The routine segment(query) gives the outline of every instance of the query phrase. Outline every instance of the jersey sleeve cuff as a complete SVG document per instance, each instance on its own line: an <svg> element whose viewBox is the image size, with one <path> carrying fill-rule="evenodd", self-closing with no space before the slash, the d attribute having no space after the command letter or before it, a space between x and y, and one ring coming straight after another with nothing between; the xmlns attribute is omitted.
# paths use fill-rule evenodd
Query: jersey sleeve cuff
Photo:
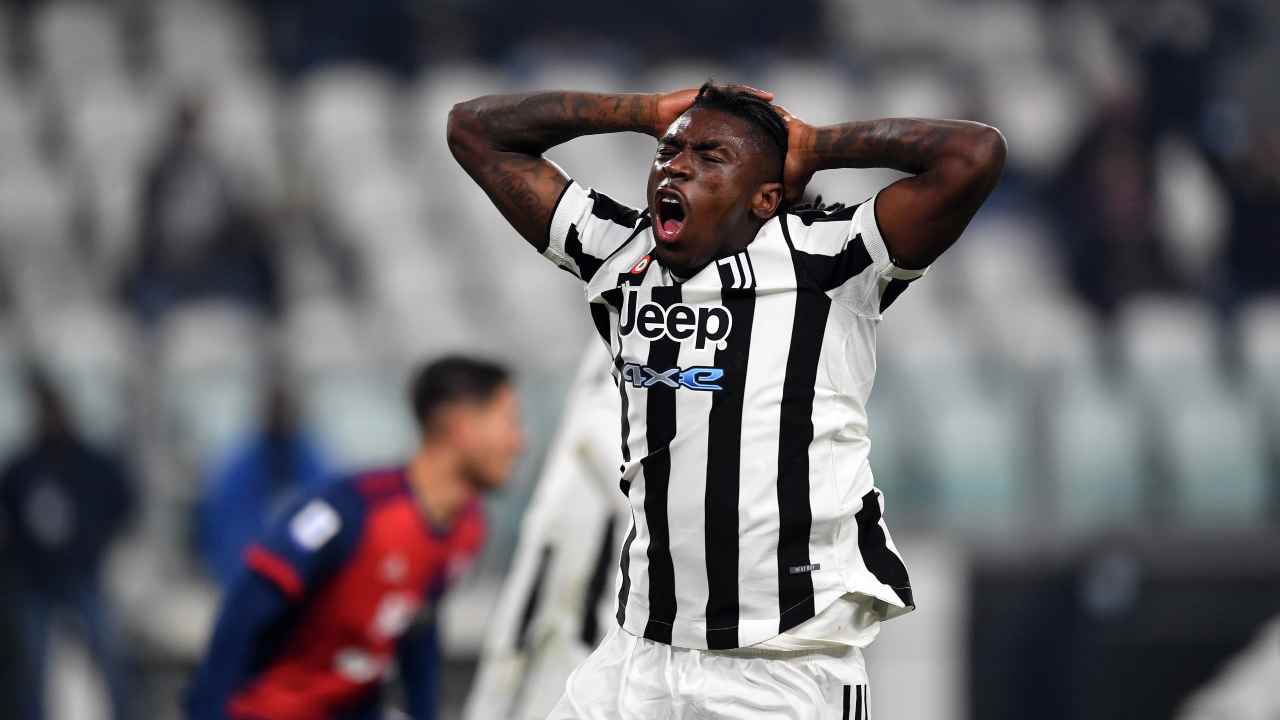
<svg viewBox="0 0 1280 720"><path fill-rule="evenodd" d="M927 273L928 267L920 269L910 269L897 266L893 261L878 224L875 208L879 192L868 201L863 203L856 212L853 220L855 231L861 233L867 250L879 275L893 279L910 280L918 279Z"/></svg>
<svg viewBox="0 0 1280 720"><path fill-rule="evenodd" d="M566 250L566 242L571 225L581 216L585 209L590 207L591 200L585 188L571 178L556 202L548 232L548 245L543 255L561 267L571 268L575 265Z"/></svg>
<svg viewBox="0 0 1280 720"><path fill-rule="evenodd" d="M273 583L291 600L297 600L302 596L304 587L301 577L291 564L279 556L260 545L254 545L246 552L245 559L246 565L252 570Z"/></svg>

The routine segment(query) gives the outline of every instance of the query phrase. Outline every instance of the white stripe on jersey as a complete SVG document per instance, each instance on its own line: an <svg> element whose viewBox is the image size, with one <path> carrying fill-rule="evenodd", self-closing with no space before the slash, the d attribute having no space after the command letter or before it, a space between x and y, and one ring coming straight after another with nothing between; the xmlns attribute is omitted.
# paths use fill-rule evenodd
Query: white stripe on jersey
<svg viewBox="0 0 1280 720"><path fill-rule="evenodd" d="M625 417L622 483L632 509L633 526L620 561L618 621L631 633L690 648L734 648L762 642L811 618L844 593L857 592L883 600L892 616L913 608L907 573L889 538L870 471L865 405L874 373L875 323L908 282L924 274L893 265L874 219L874 200L846 209L785 213L765 224L745 252L713 262L684 282L677 282L654 256L648 216L571 182L556 207L544 255L584 281L593 321L613 354Z"/></svg>

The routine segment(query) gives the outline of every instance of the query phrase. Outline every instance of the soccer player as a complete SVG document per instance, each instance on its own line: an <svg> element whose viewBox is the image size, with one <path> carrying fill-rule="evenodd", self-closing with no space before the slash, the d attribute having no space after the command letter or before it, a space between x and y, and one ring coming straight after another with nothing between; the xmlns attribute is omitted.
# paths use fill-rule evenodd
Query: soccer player
<svg viewBox="0 0 1280 720"><path fill-rule="evenodd" d="M875 327L891 304L961 233L997 182L1005 156L1004 138L989 125L951 120L889 119L813 127L771 103L773 95L747 87L710 85L664 94L538 93L479 97L453 107L447 137L453 154L518 232L542 254L583 282L591 317L612 354L622 405L622 486L634 518L621 554L616 629L570 678L551 718L863 718L868 711L867 676L861 653L885 620L915 607L906 570L890 538L870 469L866 402L875 373ZM647 209L633 210L569 178L541 153L580 135L626 131L648 133L659 139L647 186ZM816 170L885 166L911 174L850 207L790 207Z"/></svg>
<svg viewBox="0 0 1280 720"><path fill-rule="evenodd" d="M307 495L245 555L245 569L228 590L203 663L197 670L187 701L192 719L323 720L381 718L381 686L393 661L398 659L409 713L416 720L434 717L434 624L418 621L435 604L448 583L477 552L485 535L479 495L506 482L523 443L516 396L504 368L472 359L450 356L420 369L411 386L411 404L422 431L421 445L403 468L363 473Z"/></svg>
<svg viewBox="0 0 1280 720"><path fill-rule="evenodd" d="M565 407L564 415L522 525L516 557L496 609L464 715L467 720L542 720L556 703L569 673L594 650L601 637L612 626L616 592L612 582L617 555L631 518L625 498L618 490L619 446L619 395L611 374L611 358L594 343L586 351Z"/></svg>

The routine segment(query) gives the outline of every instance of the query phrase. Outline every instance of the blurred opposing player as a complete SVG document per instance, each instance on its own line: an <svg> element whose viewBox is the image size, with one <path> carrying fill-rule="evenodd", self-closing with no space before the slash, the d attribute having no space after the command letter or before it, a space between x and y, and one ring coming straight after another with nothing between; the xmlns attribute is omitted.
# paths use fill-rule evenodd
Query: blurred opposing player
<svg viewBox="0 0 1280 720"><path fill-rule="evenodd" d="M485 362L455 356L437 361L420 370L411 386L411 403L422 430L421 443L409 464L401 468L363 473L308 495L245 554L245 569L228 590L203 663L197 671L187 701L192 719L250 718L254 720L350 720L382 717L381 688L393 661L398 659L410 715L416 720L435 717L435 679L430 667L436 647L432 624L421 621L453 578L479 550L485 533L479 495L506 482L523 443L516 395L505 370Z"/></svg>
<svg viewBox="0 0 1280 720"><path fill-rule="evenodd" d="M542 720L553 707L570 672L587 658L611 625L616 601L614 563L630 518L625 499L618 487L619 394L611 373L610 356L595 346L588 348L566 403L565 413L531 503L523 519L518 551L492 623L464 717L468 720Z"/></svg>
<svg viewBox="0 0 1280 720"><path fill-rule="evenodd" d="M613 355L622 403L622 480L634 517L619 561L618 626L571 676L551 718L864 718L867 710L867 676L860 649L873 640L881 621L915 607L907 573L883 522L883 502L870 471L866 403L875 373L875 332L883 312L961 233L998 181L1006 151L1000 132L977 122L891 119L812 127L771 103L772 95L749 87L708 85L661 95L553 92L481 97L453 107L447 136L455 157L521 235L546 257L582 281L594 324ZM643 132L660 139L648 179L646 210L631 209L568 178L541 153L578 136L623 131ZM887 167L911 174L855 206L790 208L818 169Z"/></svg>

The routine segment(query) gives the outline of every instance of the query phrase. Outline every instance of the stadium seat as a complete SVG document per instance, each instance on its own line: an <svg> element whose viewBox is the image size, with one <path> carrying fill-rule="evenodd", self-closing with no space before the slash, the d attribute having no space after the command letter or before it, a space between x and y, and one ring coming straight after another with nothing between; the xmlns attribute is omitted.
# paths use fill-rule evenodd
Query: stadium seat
<svg viewBox="0 0 1280 720"><path fill-rule="evenodd" d="M1155 186L1153 196L1158 234L1167 249L1166 255L1181 276L1192 280L1197 286L1207 287L1223 249L1230 220L1230 210L1225 193L1200 151L1187 140L1168 135L1157 144L1155 155Z"/></svg>
<svg viewBox="0 0 1280 720"><path fill-rule="evenodd" d="M0 458L8 458L26 440L32 417L23 375L26 358L24 357L25 345L16 328L9 322L0 321Z"/></svg>
<svg viewBox="0 0 1280 720"><path fill-rule="evenodd" d="M1230 388L1221 387L1216 390L1185 396L1181 402L1170 404L1160 422L1160 428L1166 440L1161 449L1167 453L1176 498L1174 509L1181 525L1206 528L1231 528L1260 527L1265 522L1271 482L1258 405Z"/></svg>
<svg viewBox="0 0 1280 720"><path fill-rule="evenodd" d="M1053 494L1063 527L1075 531L1130 526L1143 512L1144 481L1150 469L1146 463L1141 411L1129 389L1107 382L1097 374L1082 372L1071 375L1049 395L1046 403L1048 452L1044 464L1054 486Z"/></svg>
<svg viewBox="0 0 1280 720"><path fill-rule="evenodd" d="M894 67L878 75L873 95L866 100L875 107L874 115L888 117L954 117L963 113L965 101L955 83L942 76L932 67L903 65Z"/></svg>
<svg viewBox="0 0 1280 720"><path fill-rule="evenodd" d="M391 162L391 139L394 89L390 79L371 68L355 65L348 65L318 71L306 77L297 90L294 107L298 147L305 168L324 177L342 174L354 168Z"/></svg>
<svg viewBox="0 0 1280 720"><path fill-rule="evenodd" d="M279 99L275 88L267 77L226 79L209 87L206 95L207 129L209 144L215 153L239 179L250 184L246 191L251 194L265 193L269 197L279 196L284 188L280 135L278 124Z"/></svg>
<svg viewBox="0 0 1280 720"><path fill-rule="evenodd" d="M1160 403L1171 401L1189 388L1210 386L1215 383L1218 373L1217 332L1213 317L1207 307L1190 299L1155 296L1142 296L1129 301L1121 310L1116 324L1117 340L1124 365L1146 401Z"/></svg>
<svg viewBox="0 0 1280 720"><path fill-rule="evenodd" d="M454 187L452 171L458 167L448 150L446 141L447 119L451 108L458 102L483 95L510 91L508 76L497 68L477 63L458 63L432 66L404 98L409 108L402 115L410 126L404 129L403 136L414 139L416 154L425 186L431 190L435 207L446 207Z"/></svg>
<svg viewBox="0 0 1280 720"><path fill-rule="evenodd" d="M161 73L168 82L188 85L220 82L227 77L245 73L260 60L263 54L247 21L237 10L237 4L221 1L168 0L150 4L154 53Z"/></svg>
<svg viewBox="0 0 1280 720"><path fill-rule="evenodd" d="M1273 296L1253 301L1238 311L1237 332L1241 356L1250 384L1272 396L1272 402L1280 401L1280 296Z"/></svg>
<svg viewBox="0 0 1280 720"><path fill-rule="evenodd" d="M1026 455L1028 424L1024 408L1014 393L993 391L976 382L962 381L957 377L948 379L957 385L950 392L931 397L927 403L916 407L912 426L918 429L922 447L929 448L923 480L933 486L940 524L977 533L1000 533L1025 522L1026 486L1035 480Z"/></svg>
<svg viewBox="0 0 1280 720"><path fill-rule="evenodd" d="M136 331L127 316L103 306L94 304L60 305L51 313L47 307L42 320L32 325L33 348L39 361L60 384L79 426L89 437L112 446L119 446L128 438L127 427L131 418L130 385L139 378L134 377L134 353L138 345Z"/></svg>
<svg viewBox="0 0 1280 720"><path fill-rule="evenodd" d="M69 228L72 205L71 189L66 178L34 158L28 159L35 161L6 163L0 167L0 246L11 252L48 249L65 248L70 239Z"/></svg>
<svg viewBox="0 0 1280 720"><path fill-rule="evenodd" d="M782 60L769 63L759 78L752 78L752 84L776 93L776 101L806 121L816 125L844 122L856 116L858 107L865 107L865 88L844 69L832 63L819 61Z"/></svg>
<svg viewBox="0 0 1280 720"><path fill-rule="evenodd" d="M1026 61L1016 62L998 61L984 69L981 88L991 109L982 119L1000 128L1010 147L1019 149L1008 154L1008 166L1037 176L1055 172L1075 147L1090 118L1084 112L1089 105L1082 96L1083 90L1073 79L1045 62Z"/></svg>
<svg viewBox="0 0 1280 720"><path fill-rule="evenodd" d="M376 368L365 370L341 370L312 374L303 390L302 404L304 423L315 432L319 444L339 469L348 471L361 468L387 466L401 462L412 452L417 439L416 430L405 399L405 381L401 375Z"/></svg>
<svg viewBox="0 0 1280 720"><path fill-rule="evenodd" d="M259 410L267 352L266 339L259 320L238 307L217 303L208 303L174 310L165 320L157 342L160 352L161 410L169 421L164 425L171 438L169 444L190 467L203 468L250 427Z"/></svg>
<svg viewBox="0 0 1280 720"><path fill-rule="evenodd" d="M118 76L121 72L123 59L121 29L118 18L108 4L55 0L35 5L33 21L33 43L35 54L44 76L58 96L68 99L96 85L102 77Z"/></svg>
<svg viewBox="0 0 1280 720"><path fill-rule="evenodd" d="M39 127L39 109L33 94L15 85L8 76L7 70L0 65L0 160L8 163L18 161L30 162L36 156L34 145Z"/></svg>

